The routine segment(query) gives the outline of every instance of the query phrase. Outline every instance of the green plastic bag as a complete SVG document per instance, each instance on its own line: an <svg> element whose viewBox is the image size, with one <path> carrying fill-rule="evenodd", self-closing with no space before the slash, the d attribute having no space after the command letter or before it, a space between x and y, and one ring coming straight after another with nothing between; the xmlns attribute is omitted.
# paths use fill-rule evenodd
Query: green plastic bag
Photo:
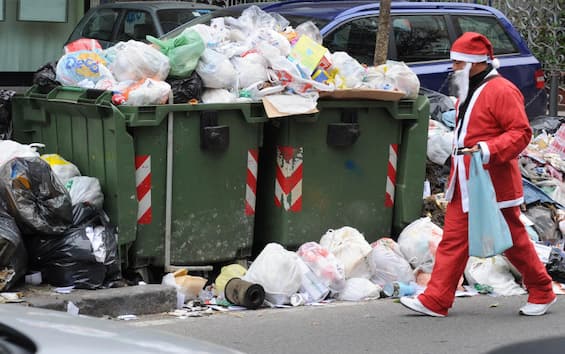
<svg viewBox="0 0 565 354"><path fill-rule="evenodd" d="M158 45L162 53L168 57L170 62L170 68L169 77L178 78L185 78L192 74L198 63L200 57L204 51L205 45L200 35L195 31L191 29L186 29L179 35L173 38L165 40L161 40L151 36L147 36L147 40L154 44Z"/></svg>

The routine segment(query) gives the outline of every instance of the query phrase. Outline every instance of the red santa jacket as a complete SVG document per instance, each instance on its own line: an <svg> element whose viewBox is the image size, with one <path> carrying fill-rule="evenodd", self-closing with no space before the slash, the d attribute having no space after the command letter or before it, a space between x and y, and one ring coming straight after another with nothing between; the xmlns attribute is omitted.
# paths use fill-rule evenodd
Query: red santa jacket
<svg viewBox="0 0 565 354"><path fill-rule="evenodd" d="M462 122L461 133L454 137L451 169L446 196L447 201L451 199L455 190L455 177L459 183L464 213L468 211L468 201L467 184L469 173L470 155L456 155L456 148L471 147L478 144L481 148L483 162L491 177L495 191L499 207L502 208L520 205L523 201L523 190L521 173L518 164L517 157L528 145L532 136L532 131L525 111L523 95L512 83L500 75L487 81L477 88L473 94L463 120L457 122L457 128ZM487 77L498 74L496 70L492 70Z"/></svg>

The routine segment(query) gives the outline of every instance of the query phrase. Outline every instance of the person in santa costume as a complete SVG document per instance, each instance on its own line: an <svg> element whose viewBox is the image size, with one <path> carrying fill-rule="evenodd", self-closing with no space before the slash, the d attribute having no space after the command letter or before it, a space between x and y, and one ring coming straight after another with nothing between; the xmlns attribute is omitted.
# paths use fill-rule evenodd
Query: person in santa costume
<svg viewBox="0 0 565 354"><path fill-rule="evenodd" d="M484 35L473 32L466 32L453 43L450 54L454 71L453 80L458 92L458 97L456 114L457 118L451 163L451 170L446 195L448 201L442 239L438 247L431 278L424 292L416 297L401 297L400 302L409 309L428 316L446 317L454 301L456 288L468 261L468 182L471 153L480 151L482 161L492 180L498 204L512 234L513 246L503 253L521 274L528 293L528 301L518 312L524 315L543 315L556 300L552 287L552 280L539 258L524 226L520 219L520 206L523 202L523 187L517 157L529 144L532 134L526 113L522 94L511 82L501 76L497 71L500 62L494 58L492 44Z"/></svg>

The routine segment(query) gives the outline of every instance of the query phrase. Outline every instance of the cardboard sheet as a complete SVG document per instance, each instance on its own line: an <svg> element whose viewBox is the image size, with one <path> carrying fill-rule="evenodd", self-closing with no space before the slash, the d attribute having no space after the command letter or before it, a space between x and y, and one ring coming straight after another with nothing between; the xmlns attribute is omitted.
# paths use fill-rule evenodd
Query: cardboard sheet
<svg viewBox="0 0 565 354"><path fill-rule="evenodd" d="M327 99L350 100L356 99L371 100L398 101L406 94L401 91L396 91L373 89L339 89L334 91L321 91L319 94L320 98Z"/></svg>

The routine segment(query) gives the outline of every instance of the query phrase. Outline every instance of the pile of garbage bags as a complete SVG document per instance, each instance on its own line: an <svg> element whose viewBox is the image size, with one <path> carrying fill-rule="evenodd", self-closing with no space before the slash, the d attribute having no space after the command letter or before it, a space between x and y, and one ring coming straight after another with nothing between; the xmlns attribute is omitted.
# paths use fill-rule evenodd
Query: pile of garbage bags
<svg viewBox="0 0 565 354"><path fill-rule="evenodd" d="M25 145L9 140L1 140L0 145L0 291L8 290L29 272L40 272L44 282L57 287L71 287L87 289L95 289L110 285L121 278L121 265L118 253L117 232L102 208L103 196L99 181L95 178L81 175L77 167L60 156L55 154L40 155L37 151L37 146Z"/></svg>
<svg viewBox="0 0 565 354"><path fill-rule="evenodd" d="M358 88L402 91L405 98L417 98L420 83L416 75L405 63L390 61L382 65L366 67L344 52L330 53L328 49L322 46L322 39L319 29L310 21L293 28L285 18L277 14L266 13L257 6L251 6L242 12L239 18L228 17L214 18L209 25L199 24L186 29L176 37L163 39L147 36L148 43L131 40L118 43L104 51L95 40L81 39L66 46L65 53L56 64L47 64L39 70L35 78L35 83L46 90L54 84L114 91L114 104L136 105L150 105L167 103L172 90L175 103L218 103L258 101L266 97L272 98L271 103L282 112L290 105L294 111L306 111L316 106L319 92L350 88Z"/></svg>

